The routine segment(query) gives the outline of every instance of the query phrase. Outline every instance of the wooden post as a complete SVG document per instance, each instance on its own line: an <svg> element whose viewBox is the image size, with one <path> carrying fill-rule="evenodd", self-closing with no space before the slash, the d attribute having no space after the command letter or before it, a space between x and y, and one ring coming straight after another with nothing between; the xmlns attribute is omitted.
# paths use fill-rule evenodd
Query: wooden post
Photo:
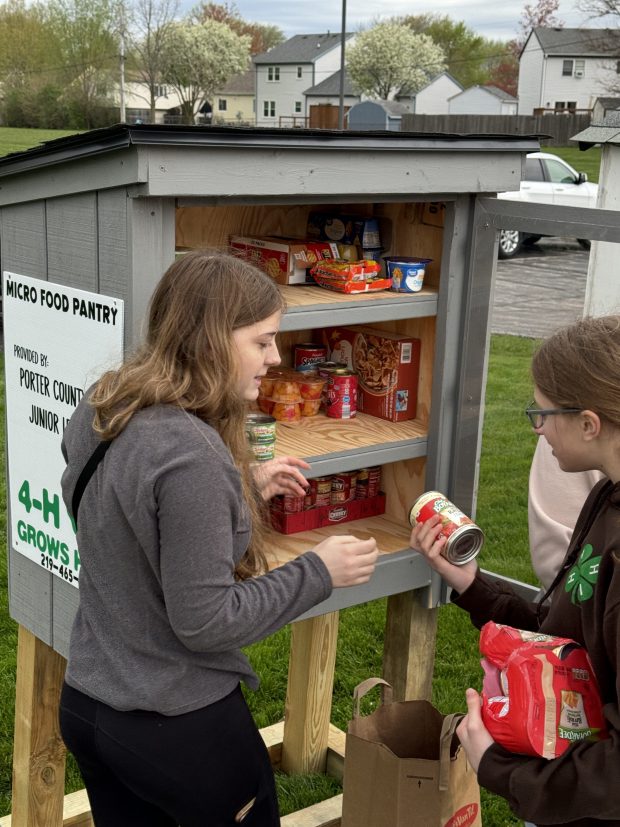
<svg viewBox="0 0 620 827"><path fill-rule="evenodd" d="M429 609L424 606L423 599L426 590L419 590L390 596L388 600L383 663L383 677L392 685L394 700L431 699L437 625L437 608Z"/></svg>
<svg viewBox="0 0 620 827"><path fill-rule="evenodd" d="M12 827L60 827L63 823L63 811L66 750L60 735L58 723L58 703L66 665L65 659L27 630L20 625L18 632L13 777Z"/></svg>
<svg viewBox="0 0 620 827"><path fill-rule="evenodd" d="M291 644L282 753L282 769L289 773L303 773L324 772L326 768L339 616L337 611L291 624Z"/></svg>

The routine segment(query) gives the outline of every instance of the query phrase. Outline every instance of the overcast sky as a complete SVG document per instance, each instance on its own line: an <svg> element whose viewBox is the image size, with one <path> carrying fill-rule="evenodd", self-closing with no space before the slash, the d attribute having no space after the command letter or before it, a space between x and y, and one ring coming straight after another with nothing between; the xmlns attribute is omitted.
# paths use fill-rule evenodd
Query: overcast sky
<svg viewBox="0 0 620 827"><path fill-rule="evenodd" d="M434 0L423 4L411 0L346 0L347 31L355 31L361 26L368 27L377 17L388 18L397 15L431 13L450 16L454 21L462 21L471 29L487 38L509 40L517 34L519 22L526 0L505 0L501 3L488 0ZM342 2L338 0L235 0L235 4L241 16L248 21L276 25L283 31L286 37L304 33L337 32L341 30ZM585 15L578 11L574 0L561 0L556 17L564 23L566 27L599 26L604 24L585 20ZM183 11L187 11L198 3L191 0L182 0ZM529 0L531 5L535 5L537 0Z"/></svg>

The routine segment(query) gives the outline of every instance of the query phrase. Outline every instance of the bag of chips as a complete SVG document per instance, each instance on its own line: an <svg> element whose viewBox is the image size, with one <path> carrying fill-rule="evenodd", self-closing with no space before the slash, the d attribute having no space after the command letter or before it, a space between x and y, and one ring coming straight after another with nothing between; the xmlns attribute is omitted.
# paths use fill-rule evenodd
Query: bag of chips
<svg viewBox="0 0 620 827"><path fill-rule="evenodd" d="M512 752L540 756L550 759L561 755L571 743L584 739L595 740L607 737L599 690L590 660L585 649L573 640L520 630L492 622L482 627L480 638L483 671L482 712L483 721L494 740Z"/></svg>

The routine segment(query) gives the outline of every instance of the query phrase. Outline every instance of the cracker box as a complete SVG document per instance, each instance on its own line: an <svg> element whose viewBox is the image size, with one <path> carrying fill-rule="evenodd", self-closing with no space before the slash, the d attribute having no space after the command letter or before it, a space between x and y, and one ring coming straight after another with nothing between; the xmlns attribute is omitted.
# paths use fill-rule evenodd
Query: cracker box
<svg viewBox="0 0 620 827"><path fill-rule="evenodd" d="M315 284L309 270L318 260L338 258L338 251L336 243L324 241L292 239L273 237L257 237L231 236L229 240L231 251L254 264L281 284Z"/></svg>
<svg viewBox="0 0 620 827"><path fill-rule="evenodd" d="M345 363L358 375L358 411L395 422L416 418L421 343L419 339L365 326L329 328L324 331L325 343L328 349L330 360Z"/></svg>

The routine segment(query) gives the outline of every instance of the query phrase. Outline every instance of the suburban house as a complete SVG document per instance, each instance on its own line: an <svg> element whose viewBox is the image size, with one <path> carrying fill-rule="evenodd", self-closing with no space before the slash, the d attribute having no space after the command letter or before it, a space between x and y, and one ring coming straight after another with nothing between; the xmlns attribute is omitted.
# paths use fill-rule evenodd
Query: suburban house
<svg viewBox="0 0 620 827"><path fill-rule="evenodd" d="M245 72L233 76L214 96L212 103L212 123L226 123L232 125L255 125L255 71L253 67Z"/></svg>
<svg viewBox="0 0 620 827"><path fill-rule="evenodd" d="M404 103L409 103L411 112L415 114L426 114L431 115L448 114L449 110L448 99L462 91L464 87L447 72L443 72L431 79L428 84L415 93L410 95L402 94L398 95L396 99Z"/></svg>
<svg viewBox="0 0 620 827"><path fill-rule="evenodd" d="M521 52L519 63L518 102L518 114L523 115L541 114L548 110L556 112L592 110L597 97L614 95L620 85L620 30L610 29L577 29L536 27L531 32Z"/></svg>
<svg viewBox="0 0 620 827"><path fill-rule="evenodd" d="M341 71L339 70L327 78L304 92L308 114L307 125L311 128L339 128L340 87ZM343 104L345 115L351 107L360 101L360 96L355 90L347 71L345 69L343 89Z"/></svg>
<svg viewBox="0 0 620 827"><path fill-rule="evenodd" d="M130 124L135 123L151 123L150 96L148 84L138 80L129 80L124 85L125 122ZM181 100L176 90L169 84L162 83L156 85L155 90L156 96L155 123L164 124L172 124L180 122L181 107ZM115 83L109 92L109 101L115 108L120 109L120 85Z"/></svg>
<svg viewBox="0 0 620 827"><path fill-rule="evenodd" d="M491 85L476 85L456 93L448 99L448 114L505 115L517 115L518 102L516 98L498 87Z"/></svg>
<svg viewBox="0 0 620 827"><path fill-rule="evenodd" d="M309 99L305 94L307 90L312 90L340 70L341 56L341 33L328 33L296 35L265 53L254 56L253 60L255 71L256 126L305 126L309 115ZM348 33L344 37L350 43L355 35Z"/></svg>

